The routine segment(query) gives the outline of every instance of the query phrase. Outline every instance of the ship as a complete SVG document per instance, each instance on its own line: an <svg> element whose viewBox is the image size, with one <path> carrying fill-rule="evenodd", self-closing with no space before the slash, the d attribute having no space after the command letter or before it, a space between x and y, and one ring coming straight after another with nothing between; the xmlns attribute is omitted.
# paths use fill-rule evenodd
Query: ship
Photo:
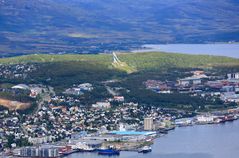
<svg viewBox="0 0 239 158"><path fill-rule="evenodd" d="M233 121L237 119L238 119L236 115L228 115L219 117L221 120L220 124L221 123L224 123L228 121Z"/></svg>
<svg viewBox="0 0 239 158"><path fill-rule="evenodd" d="M149 146L145 146L141 148L138 150L138 153L147 153L152 151L151 147Z"/></svg>
<svg viewBox="0 0 239 158"><path fill-rule="evenodd" d="M80 152L94 152L95 150L95 148L93 148L88 145L84 143L78 143L76 146L77 150Z"/></svg>
<svg viewBox="0 0 239 158"><path fill-rule="evenodd" d="M67 146L59 148L59 154L63 156L66 156L76 152L78 151L71 148L73 147L69 146Z"/></svg>
<svg viewBox="0 0 239 158"><path fill-rule="evenodd" d="M237 119L237 117L233 115L227 115L226 117L225 115L225 120L228 121L233 121Z"/></svg>
<svg viewBox="0 0 239 158"><path fill-rule="evenodd" d="M120 151L112 148L108 148L110 149L97 149L99 155L106 155L110 156L115 155L120 155Z"/></svg>

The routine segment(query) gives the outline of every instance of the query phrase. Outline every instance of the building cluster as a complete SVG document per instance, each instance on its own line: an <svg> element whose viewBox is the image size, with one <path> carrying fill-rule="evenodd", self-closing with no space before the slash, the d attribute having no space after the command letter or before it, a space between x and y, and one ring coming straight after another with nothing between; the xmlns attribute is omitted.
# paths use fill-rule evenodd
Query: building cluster
<svg viewBox="0 0 239 158"><path fill-rule="evenodd" d="M198 115L194 117L188 118L184 118L176 119L175 121L175 125L180 127L183 126L189 126L197 124L201 125L208 124L213 124L224 123L228 121L232 121L238 119L239 117L239 108L235 108L237 109L231 109L223 111L210 113Z"/></svg>
<svg viewBox="0 0 239 158"><path fill-rule="evenodd" d="M73 95L82 95L86 92L89 92L93 90L93 85L89 83L84 83L77 85L73 85L73 87L67 89L63 92L64 94Z"/></svg>
<svg viewBox="0 0 239 158"><path fill-rule="evenodd" d="M28 157L58 157L60 156L59 152L59 148L53 147L25 147L21 148L19 150L15 150L14 153L15 156Z"/></svg>
<svg viewBox="0 0 239 158"><path fill-rule="evenodd" d="M146 88L154 91L158 93L171 93L175 86L175 83L173 82L166 81L164 82L156 80L148 80L145 82L144 83L146 86Z"/></svg>
<svg viewBox="0 0 239 158"><path fill-rule="evenodd" d="M93 147L104 144L109 145L108 143L118 141L127 143L117 147L120 149L125 149L125 146L131 143L135 146L138 142L147 141L148 135L153 135L156 133L149 133L152 131L164 132L173 129L177 126L181 126L197 124L220 123L237 119L239 110L238 109L230 111L200 115L194 117L184 118L193 115L192 113L173 109L161 108L155 106L137 105L139 103L127 102L124 97L117 94L110 98L101 99L92 104L86 105L82 104L80 96L85 93L93 91L93 85L89 83L83 83L78 85L74 85L70 88L65 90L63 94L56 95L51 87L33 84L29 85L23 84L16 85L7 89L0 88L1 91L15 91L22 90L29 91L29 96L36 99L39 94L43 94L41 100L38 100L38 106L34 113L27 115L20 115L17 111L0 110L0 152L10 148L17 149L15 155L26 157L56 157L63 153L73 150L78 145L75 142L69 149L67 145L60 147L53 146L47 147L42 146L42 144L58 142L67 139L73 138L75 134L84 131L91 133L90 135L80 137L81 141L88 142L88 146ZM225 102L239 102L239 73L228 74L226 78L218 78L205 75L203 71L193 71L193 76L180 79L176 82L170 81L166 81L148 80L145 82L146 88L158 93L188 93L192 95L197 95L203 97L210 95L219 98ZM34 71L34 65L23 65L30 67L24 68L24 73ZM7 66L0 75L10 77L12 73L7 73ZM21 72L23 68L16 65L15 68L17 71ZM32 147L15 148L21 146L30 146ZM115 93L109 88L109 91L113 94ZM14 73L13 78L17 74L14 70ZM98 143L92 143L93 140Z"/></svg>
<svg viewBox="0 0 239 158"><path fill-rule="evenodd" d="M24 145L36 145L58 141L70 137L76 133L82 131L97 132L104 133L108 131L119 130L143 130L144 117L149 116L153 116L156 121L161 122L161 128L163 125L166 127L165 121L170 121L174 118L181 117L184 113L177 112L173 112L170 115L170 111L161 109L156 107L141 106L136 103L130 103L124 102L124 96L115 96L115 97L107 99L108 103L100 102L97 103L98 107L97 108L93 105L89 107L71 106L63 106L55 105L50 101L43 104L37 112L31 115L20 115L14 111L5 110L0 112L0 134L1 136L0 143L2 147L15 147L25 143ZM115 101L118 101L119 105L114 107L114 110L111 110L111 102ZM155 130L155 127L150 126L144 130ZM37 149L29 149L26 151L33 150L39 150ZM108 108L102 108L102 106L106 106Z"/></svg>
<svg viewBox="0 0 239 158"><path fill-rule="evenodd" d="M77 152L97 152L97 149L102 150L106 149L110 147L116 150L125 150L130 151L130 150L134 151L147 142L147 144L152 144L155 137L156 139L157 133L154 131L109 131L111 132L99 133L90 133L92 134L87 133L82 135L82 132L74 134L72 137L66 140L60 141L54 143L48 144L43 144L35 146L27 147L16 148L12 150L12 156L23 157L63 157L71 154Z"/></svg>
<svg viewBox="0 0 239 158"><path fill-rule="evenodd" d="M29 73L33 72L37 70L37 66L33 64L18 64L16 65L0 65L0 70L1 70L0 74L0 78L11 79L25 79Z"/></svg>
<svg viewBox="0 0 239 158"><path fill-rule="evenodd" d="M18 90L29 91L29 96L33 98L34 98L38 97L36 96L39 95L47 91L49 91L49 87L46 86L41 84L32 84L28 85L24 84L20 84L16 85L12 87L11 86L12 90Z"/></svg>
<svg viewBox="0 0 239 158"><path fill-rule="evenodd" d="M203 71L194 71L192 77L187 77L174 82L172 81L165 81L165 82L157 80L148 80L144 83L147 89L153 90L154 92L161 93L188 93L194 96L207 97L212 97L221 99L224 102L232 102L239 103L239 73L233 73L225 75L227 77L221 77L209 76L205 75Z"/></svg>

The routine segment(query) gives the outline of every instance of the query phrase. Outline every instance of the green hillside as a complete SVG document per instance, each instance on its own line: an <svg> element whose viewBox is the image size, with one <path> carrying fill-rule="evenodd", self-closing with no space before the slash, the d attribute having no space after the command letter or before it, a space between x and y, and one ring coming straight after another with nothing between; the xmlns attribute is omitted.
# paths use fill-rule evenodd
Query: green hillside
<svg viewBox="0 0 239 158"><path fill-rule="evenodd" d="M195 68L200 67L205 68L209 68L213 66L226 65L239 65L239 59L235 59L233 58L216 56L202 55L189 55L185 54L169 53L155 52L151 52L153 53L143 53L123 54L119 57L131 66L136 67L137 70L153 69L162 68L168 68L172 67L183 68Z"/></svg>
<svg viewBox="0 0 239 158"><path fill-rule="evenodd" d="M175 67L180 68L195 68L199 67L204 68L209 68L214 66L227 65L231 66L235 65L239 65L239 59L235 59L233 58L216 56L202 55L191 55L172 53L154 52L149 53L119 53L118 56L121 60L127 64L127 68L125 71L129 69L139 71L144 70ZM50 63L61 62L72 62L72 61L76 62L93 63L111 68L117 68L124 71L123 67L112 66L112 54L83 55L77 55L73 54L61 55L46 55L40 54L42 55L36 54L38 55L31 55L21 56L9 58L4 58L0 59L0 64L8 64L31 63L45 63L52 62Z"/></svg>
<svg viewBox="0 0 239 158"><path fill-rule="evenodd" d="M190 55L169 53L157 52L153 52L149 53L118 53L117 55L120 61L119 63L113 63L113 59L111 54L83 55L75 55L71 54L65 55L31 55L0 59L0 64L34 63L38 70L28 74L26 78L19 79L3 78L0 79L1 83L14 85L22 83L29 84L40 84L49 85L53 87L57 94L61 94L61 92L75 84L90 82L96 87L93 93L85 96L84 100L86 103L98 101L103 98L107 98L109 94L101 81L116 79L120 82L113 83L108 86L124 88L119 92L129 101L139 102L141 104L163 106L161 107L184 108L194 110L201 106L208 105L212 106L212 108L224 108L224 104L217 105L217 103L211 101L203 100L197 97L192 97L185 94L158 94L146 89L143 83L147 80L152 79L166 81L166 80L176 82L177 79L187 77L189 72L197 68L205 69L205 71L216 75L223 76L229 72L239 72L239 59L224 57L201 55Z"/></svg>

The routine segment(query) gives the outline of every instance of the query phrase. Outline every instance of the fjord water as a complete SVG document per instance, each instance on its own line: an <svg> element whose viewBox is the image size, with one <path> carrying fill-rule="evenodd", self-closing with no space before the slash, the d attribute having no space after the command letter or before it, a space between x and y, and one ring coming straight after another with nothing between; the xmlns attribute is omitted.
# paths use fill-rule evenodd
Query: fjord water
<svg viewBox="0 0 239 158"><path fill-rule="evenodd" d="M176 128L175 130L168 133L168 134L161 137L157 139L152 147L152 152L147 154L140 154L136 152L121 152L119 156L115 156L115 158L176 158L239 158L239 120L232 122L228 122L224 124L208 125L202 125L187 127ZM106 156L100 156L95 153L78 153L68 156L68 158L76 158L80 157L89 158L108 157Z"/></svg>
<svg viewBox="0 0 239 158"><path fill-rule="evenodd" d="M162 44L158 45L154 44L149 44L141 46L145 49L132 51L135 52L147 52L156 51L169 52L176 53L195 54L213 55L222 56L226 56L235 58L239 58L239 44L234 44L236 43L232 44Z"/></svg>

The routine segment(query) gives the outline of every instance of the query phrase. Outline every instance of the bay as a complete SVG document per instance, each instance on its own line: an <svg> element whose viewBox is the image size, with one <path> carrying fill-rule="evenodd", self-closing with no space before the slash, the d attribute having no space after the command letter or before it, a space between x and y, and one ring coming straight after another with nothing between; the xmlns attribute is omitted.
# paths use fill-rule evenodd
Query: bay
<svg viewBox="0 0 239 158"><path fill-rule="evenodd" d="M157 139L152 147L152 152L147 154L142 154L135 152L121 152L119 156L112 156L118 158L175 158L238 158L239 152L239 120L232 122L228 122L224 124L205 125L201 125L186 127L180 127ZM108 156L100 156L95 153L75 153L67 157L70 158L77 158L81 157L86 158L99 158L97 157L103 158Z"/></svg>
<svg viewBox="0 0 239 158"><path fill-rule="evenodd" d="M195 54L207 55L226 56L228 57L239 58L239 44L233 43L235 44L147 44L142 46L142 49L131 51L134 52L154 52L156 51L176 53Z"/></svg>

